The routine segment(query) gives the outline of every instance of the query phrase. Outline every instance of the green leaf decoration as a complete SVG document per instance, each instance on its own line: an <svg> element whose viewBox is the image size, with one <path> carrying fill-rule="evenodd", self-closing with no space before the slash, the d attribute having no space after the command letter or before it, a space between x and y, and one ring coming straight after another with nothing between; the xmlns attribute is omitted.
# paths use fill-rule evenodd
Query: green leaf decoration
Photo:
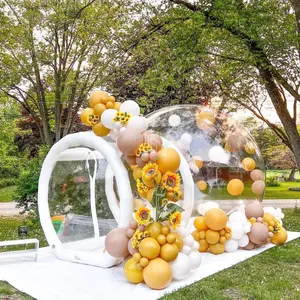
<svg viewBox="0 0 300 300"><path fill-rule="evenodd" d="M163 211L160 211L160 213L158 217L158 221L163 221L168 220L171 214L177 211L179 212L183 212L185 210L182 207L174 203L168 203Z"/></svg>

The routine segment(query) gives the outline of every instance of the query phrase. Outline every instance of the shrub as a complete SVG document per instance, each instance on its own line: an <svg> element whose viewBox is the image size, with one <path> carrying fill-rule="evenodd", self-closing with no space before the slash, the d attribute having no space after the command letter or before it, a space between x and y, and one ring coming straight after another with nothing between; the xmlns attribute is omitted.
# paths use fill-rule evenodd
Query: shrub
<svg viewBox="0 0 300 300"><path fill-rule="evenodd" d="M300 192L300 187L298 186L296 187L291 187L290 186L289 191L295 191Z"/></svg>
<svg viewBox="0 0 300 300"><path fill-rule="evenodd" d="M268 177L266 181L266 186L269 187L279 187L280 185L281 184L277 181L275 176L270 176L272 177Z"/></svg>
<svg viewBox="0 0 300 300"><path fill-rule="evenodd" d="M15 199L18 203L18 207L24 208L24 211L35 210L37 209L37 201L38 183L42 162L38 159L31 159L26 166L27 167L23 169L17 182L17 187L16 191L14 195Z"/></svg>
<svg viewBox="0 0 300 300"><path fill-rule="evenodd" d="M17 179L15 178L1 178L0 181L0 188L3 188L15 185L17 181Z"/></svg>

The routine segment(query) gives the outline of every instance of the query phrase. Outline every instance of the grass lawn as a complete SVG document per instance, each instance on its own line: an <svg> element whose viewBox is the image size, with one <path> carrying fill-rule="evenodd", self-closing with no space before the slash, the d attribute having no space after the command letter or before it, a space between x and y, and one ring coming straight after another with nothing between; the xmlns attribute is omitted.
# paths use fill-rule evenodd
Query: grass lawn
<svg viewBox="0 0 300 300"><path fill-rule="evenodd" d="M264 198L265 199L300 199L300 192L298 191L289 191L289 187L300 187L300 182L280 182L280 186L278 187L268 187L266 188L266 192Z"/></svg>
<svg viewBox="0 0 300 300"><path fill-rule="evenodd" d="M228 269L202 280L162 298L165 300L172 300L203 299L208 300L231 299L275 300L284 299L299 299L300 291L300 255L300 238L285 245L276 247L265 252ZM0 282L0 299L27 300L32 298L18 291L4 282ZM285 216L285 229L293 231L300 231L300 209L284 210ZM12 221L7 220L0 220L0 229L2 232L3 224L6 224L5 229L6 235L14 232L16 226L29 221L14 219ZM42 232L35 226L37 235Z"/></svg>
<svg viewBox="0 0 300 300"><path fill-rule="evenodd" d="M16 188L16 186L8 186L10 187L0 188L0 202L9 202L13 201L13 194Z"/></svg>

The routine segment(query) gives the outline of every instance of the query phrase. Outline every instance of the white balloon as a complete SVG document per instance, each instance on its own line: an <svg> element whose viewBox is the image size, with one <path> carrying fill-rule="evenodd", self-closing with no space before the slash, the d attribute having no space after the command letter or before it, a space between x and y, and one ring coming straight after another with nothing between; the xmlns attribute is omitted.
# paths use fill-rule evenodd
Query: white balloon
<svg viewBox="0 0 300 300"><path fill-rule="evenodd" d="M228 252L235 252L238 248L238 241L233 239L229 239L231 240L227 240L225 244L225 251Z"/></svg>
<svg viewBox="0 0 300 300"><path fill-rule="evenodd" d="M210 148L208 155L209 155L209 159L215 162L226 163L228 162L229 158L229 156L224 149L220 146L214 146Z"/></svg>
<svg viewBox="0 0 300 300"><path fill-rule="evenodd" d="M115 122L113 122L114 117L115 118L117 111L118 110L112 109L108 109L104 111L101 116L101 122L105 127L109 129L113 129L115 126Z"/></svg>
<svg viewBox="0 0 300 300"><path fill-rule="evenodd" d="M232 237L232 239L234 239L238 240L242 238L244 234L244 228L242 224L237 222L229 222L229 224L228 225L230 229L231 227L232 233L231 231Z"/></svg>
<svg viewBox="0 0 300 300"><path fill-rule="evenodd" d="M202 257L200 253L198 252L191 252L188 257L189 259L189 265L191 270L195 270L196 269L200 266L202 261Z"/></svg>
<svg viewBox="0 0 300 300"><path fill-rule="evenodd" d="M179 253L177 257L174 261L170 263L170 265L172 269L172 277L175 279L179 280L183 279L189 274L190 270L190 261L187 255L183 254L184 253Z"/></svg>
<svg viewBox="0 0 300 300"><path fill-rule="evenodd" d="M183 253L187 255L190 254L191 250L191 247L184 245L181 251Z"/></svg>
<svg viewBox="0 0 300 300"><path fill-rule="evenodd" d="M185 133L181 135L181 140L183 140L190 144L192 141L192 137L189 133Z"/></svg>
<svg viewBox="0 0 300 300"><path fill-rule="evenodd" d="M249 241L248 235L246 233L238 242L238 246L241 247L246 247L248 245Z"/></svg>
<svg viewBox="0 0 300 300"><path fill-rule="evenodd" d="M148 128L148 121L145 117L137 116L132 116L129 121L127 125L128 130L129 129L132 129L140 133L141 133L147 130Z"/></svg>
<svg viewBox="0 0 300 300"><path fill-rule="evenodd" d="M196 241L195 240L192 246L192 251L198 251L199 247L199 243Z"/></svg>
<svg viewBox="0 0 300 300"><path fill-rule="evenodd" d="M115 122L115 124L114 128L116 129L120 129L122 126L123 125L119 122Z"/></svg>
<svg viewBox="0 0 300 300"><path fill-rule="evenodd" d="M133 116L139 116L140 114L140 108L138 104L135 101L131 100L126 100L128 101L123 102L120 107L120 111L129 113Z"/></svg>
<svg viewBox="0 0 300 300"><path fill-rule="evenodd" d="M202 216L204 216L206 212L207 211L213 208L219 208L219 206L216 202L210 201L203 203L198 205L197 210Z"/></svg>
<svg viewBox="0 0 300 300"><path fill-rule="evenodd" d="M190 235L187 236L183 239L184 245L191 247L192 246L194 242L194 238Z"/></svg>
<svg viewBox="0 0 300 300"><path fill-rule="evenodd" d="M113 141L116 141L119 135L120 135L120 131L118 129L114 129L112 130L111 130L109 135Z"/></svg>
<svg viewBox="0 0 300 300"><path fill-rule="evenodd" d="M234 221L239 223L244 224L247 222L247 218L246 218L245 214L241 213L243 212L237 211L235 212L233 212L229 217L229 222Z"/></svg>
<svg viewBox="0 0 300 300"><path fill-rule="evenodd" d="M180 119L179 115L174 114L170 116L168 120L170 126L175 127L179 125L180 125L181 121L181 117Z"/></svg>
<svg viewBox="0 0 300 300"><path fill-rule="evenodd" d="M120 133L125 131L126 129L126 127L123 127L120 129Z"/></svg>
<svg viewBox="0 0 300 300"><path fill-rule="evenodd" d="M251 227L252 227L251 223L247 221L247 222L244 226L244 233L249 233L251 231Z"/></svg>
<svg viewBox="0 0 300 300"><path fill-rule="evenodd" d="M180 227L177 229L177 233L183 237L187 236L189 233L189 232L186 228Z"/></svg>

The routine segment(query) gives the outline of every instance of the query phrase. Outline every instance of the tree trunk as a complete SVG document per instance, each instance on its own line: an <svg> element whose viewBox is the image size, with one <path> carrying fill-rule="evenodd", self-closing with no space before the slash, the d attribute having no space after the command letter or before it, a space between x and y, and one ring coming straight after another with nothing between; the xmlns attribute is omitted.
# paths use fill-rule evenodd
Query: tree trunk
<svg viewBox="0 0 300 300"><path fill-rule="evenodd" d="M296 181L295 180L295 174L297 170L297 168L293 168L291 171L290 176L289 174L289 179L288 180L292 182Z"/></svg>
<svg viewBox="0 0 300 300"><path fill-rule="evenodd" d="M300 136L297 129L297 125L291 116L283 99L278 87L275 82L271 72L270 73L269 69L262 66L258 66L259 72L262 78L265 82L265 86L267 90L275 109L288 136L290 141L293 153L294 153L297 166L300 168Z"/></svg>

